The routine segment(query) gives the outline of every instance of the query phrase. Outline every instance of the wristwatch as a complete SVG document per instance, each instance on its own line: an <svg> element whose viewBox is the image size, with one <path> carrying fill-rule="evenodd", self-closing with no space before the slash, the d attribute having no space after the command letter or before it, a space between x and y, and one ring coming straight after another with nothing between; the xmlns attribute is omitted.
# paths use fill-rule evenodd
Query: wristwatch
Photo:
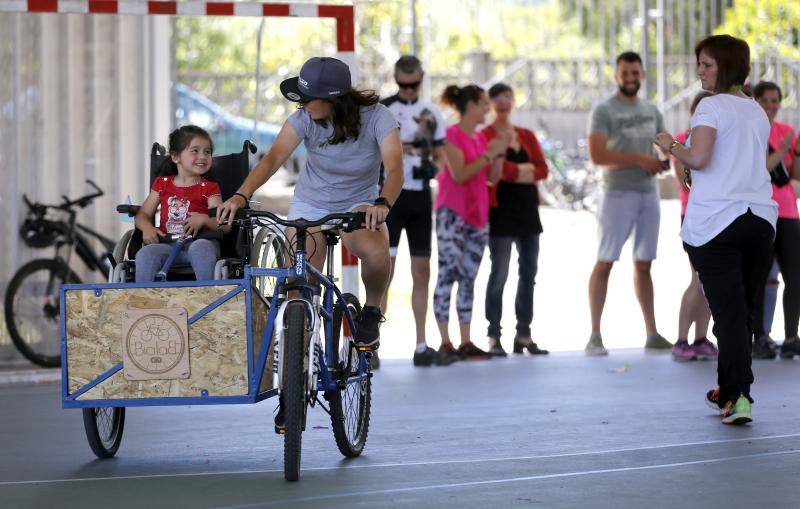
<svg viewBox="0 0 800 509"><path fill-rule="evenodd" d="M668 151L671 155L673 152L674 147L678 145L683 145L677 140L673 140L671 144L669 146Z"/></svg>
<svg viewBox="0 0 800 509"><path fill-rule="evenodd" d="M379 197L374 201L374 205L380 205L384 206L390 211L392 207L390 203L387 198L383 197Z"/></svg>

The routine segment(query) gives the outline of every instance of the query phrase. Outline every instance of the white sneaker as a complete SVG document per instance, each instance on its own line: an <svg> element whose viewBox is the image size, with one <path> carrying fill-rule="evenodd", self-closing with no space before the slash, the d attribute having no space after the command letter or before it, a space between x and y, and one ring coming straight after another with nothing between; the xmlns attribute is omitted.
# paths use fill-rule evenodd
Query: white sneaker
<svg viewBox="0 0 800 509"><path fill-rule="evenodd" d="M608 355L608 351L606 349L603 345L602 340L600 333L595 333L593 332L590 336L590 338L585 348L585 354L588 356L603 356Z"/></svg>

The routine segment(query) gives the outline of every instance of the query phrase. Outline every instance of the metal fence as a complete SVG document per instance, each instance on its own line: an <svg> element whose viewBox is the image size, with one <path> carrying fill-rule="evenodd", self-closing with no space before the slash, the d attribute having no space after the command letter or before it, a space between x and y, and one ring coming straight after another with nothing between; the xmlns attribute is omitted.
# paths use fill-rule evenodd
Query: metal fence
<svg viewBox="0 0 800 509"><path fill-rule="evenodd" d="M583 134L586 117L592 106L614 92L613 61L602 59L526 59L494 61L479 53L475 58L483 61L482 67L465 63L466 72L460 75L431 73L428 80L426 94L435 99L448 83L456 83L505 81L515 89L519 117L532 127L541 128L551 124L550 130L561 134L561 142L573 145ZM668 56L664 64L665 100L660 102L652 86L648 98L662 106L669 130L682 130L688 123L690 102L700 87L696 75L696 63L693 56ZM211 98L231 113L251 119L254 110L255 76L246 74L185 73L179 76L179 81ZM784 90L781 119L793 125L800 125L800 61L773 57L753 61L750 82L754 84L761 80L776 81ZM283 99L278 90L279 76L265 78L261 86L265 121L281 123L291 111L292 105ZM387 71L382 75L365 76L361 86L377 89L384 96L395 92L393 78ZM658 79L657 74L648 76L649 82Z"/></svg>

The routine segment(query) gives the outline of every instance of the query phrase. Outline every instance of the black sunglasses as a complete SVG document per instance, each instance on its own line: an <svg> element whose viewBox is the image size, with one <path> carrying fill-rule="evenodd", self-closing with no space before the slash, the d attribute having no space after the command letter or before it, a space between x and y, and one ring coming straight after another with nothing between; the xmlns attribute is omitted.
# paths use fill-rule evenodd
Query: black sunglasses
<svg viewBox="0 0 800 509"><path fill-rule="evenodd" d="M397 85L402 89L415 89L419 87L422 83L422 79L418 81L409 83L402 83L398 81L396 81Z"/></svg>

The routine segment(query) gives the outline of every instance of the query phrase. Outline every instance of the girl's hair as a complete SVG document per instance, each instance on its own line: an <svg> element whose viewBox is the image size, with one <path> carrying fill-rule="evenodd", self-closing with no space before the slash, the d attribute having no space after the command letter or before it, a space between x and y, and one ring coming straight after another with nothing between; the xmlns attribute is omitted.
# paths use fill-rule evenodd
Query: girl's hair
<svg viewBox="0 0 800 509"><path fill-rule="evenodd" d="M213 140L207 131L195 125L186 125L172 131L169 136L168 153L160 165L159 172L159 176L169 176L178 174L177 164L172 161L171 156L179 154L189 146L192 140L196 137L202 137L209 141L213 155ZM208 180L211 175L211 169L202 176Z"/></svg>
<svg viewBox="0 0 800 509"><path fill-rule="evenodd" d="M445 89L440 99L442 103L451 107L461 114L465 113L468 102L478 102L484 92L483 88L477 85L472 84L462 87L455 85L448 85Z"/></svg>
<svg viewBox="0 0 800 509"><path fill-rule="evenodd" d="M362 90L352 89L343 95L326 99L333 107L330 119L334 132L327 142L331 145L339 144L350 139L358 139L361 127L361 115L360 111L361 107L372 106L379 102L379 97L375 91L371 90ZM328 120L323 120L316 122L327 127Z"/></svg>

